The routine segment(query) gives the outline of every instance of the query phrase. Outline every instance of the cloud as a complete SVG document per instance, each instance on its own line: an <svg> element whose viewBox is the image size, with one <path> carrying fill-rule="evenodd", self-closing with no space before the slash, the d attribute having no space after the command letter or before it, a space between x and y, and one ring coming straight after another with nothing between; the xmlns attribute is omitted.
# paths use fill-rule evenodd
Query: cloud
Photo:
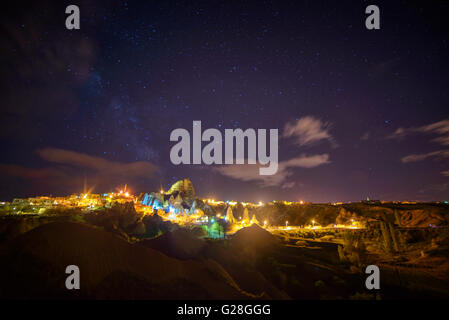
<svg viewBox="0 0 449 320"><path fill-rule="evenodd" d="M417 127L404 128L400 127L393 133L386 138L393 139L401 139L407 136L414 134L432 134L440 136L435 138L430 141L432 141L444 145L449 145L449 119L444 119L446 120L439 121L428 125Z"/></svg>
<svg viewBox="0 0 449 320"><path fill-rule="evenodd" d="M238 180L247 182L251 181L256 183L263 187L279 187L285 189L292 188L297 185L297 181L288 181L294 172L293 168L301 168L308 169L313 168L330 163L329 154L324 154L308 155L304 154L278 163L278 169L276 174L272 175L260 175L259 170L263 166L256 164L229 165L213 167L214 171L222 175ZM320 120L312 116L305 116L294 122L287 123L284 128L283 138L295 138L295 142L300 146L306 146L314 144L324 140L330 142L333 147L337 146L334 138L330 133L331 125Z"/></svg>
<svg viewBox="0 0 449 320"><path fill-rule="evenodd" d="M404 157L400 160L404 163L415 162L422 161L428 158L434 157L449 158L449 150L439 150L437 151L431 152L423 154L412 154Z"/></svg>
<svg viewBox="0 0 449 320"><path fill-rule="evenodd" d="M149 177L156 171L156 167L152 163L141 161L129 163L114 162L102 158L89 155L68 150L52 148L45 148L37 151L41 158L49 162L73 166L90 170L104 174L127 176L131 178L140 177Z"/></svg>
<svg viewBox="0 0 449 320"><path fill-rule="evenodd" d="M428 125L417 128L418 131L425 132L431 132L441 134L449 134L449 119L446 119L441 121Z"/></svg>
<svg viewBox="0 0 449 320"><path fill-rule="evenodd" d="M276 174L270 176L264 175L260 175L259 172L260 165L256 164L229 165L212 168L222 175L235 179L243 181L253 181L258 182L258 184L264 187L272 187L291 188L295 186L295 182L287 180L293 173L291 168L313 168L330 163L328 154L321 154L319 155L312 155L310 156L304 155L285 161L280 162L278 165L278 170Z"/></svg>
<svg viewBox="0 0 449 320"><path fill-rule="evenodd" d="M125 183L133 183L138 184L138 180L151 178L158 168L151 163L142 161L127 163L112 161L106 159L69 150L49 148L37 150L38 155L44 160L54 164L53 166L41 168L28 168L12 164L0 164L0 172L2 175L25 180L30 183L41 186L44 193L49 189L55 191L79 190L83 185L85 177L88 181L89 187L96 186L98 190L110 190L118 184Z"/></svg>
<svg viewBox="0 0 449 320"><path fill-rule="evenodd" d="M311 155L313 156L302 155L298 157L282 162L279 163L279 167L292 167L313 168L319 166L323 164L327 164L330 163L328 154L321 154L319 155Z"/></svg>
<svg viewBox="0 0 449 320"><path fill-rule="evenodd" d="M0 171L2 175L6 175L20 178L30 180L56 178L62 179L67 177L64 171L57 168L43 168L39 169L27 168L17 165L11 164L0 164Z"/></svg>
<svg viewBox="0 0 449 320"><path fill-rule="evenodd" d="M443 136L435 138L431 141L436 142L442 145L449 146L449 135L445 136Z"/></svg>
<svg viewBox="0 0 449 320"><path fill-rule="evenodd" d="M286 182L283 184L281 186L282 189L289 189L293 188L296 184L296 182L290 181L291 182Z"/></svg>
<svg viewBox="0 0 449 320"><path fill-rule="evenodd" d="M398 128L391 134L387 136L387 139L396 139L398 140L403 138L408 134L404 128L400 127L401 128Z"/></svg>
<svg viewBox="0 0 449 320"><path fill-rule="evenodd" d="M304 146L313 144L323 140L328 140L335 148L336 143L333 137L329 132L331 128L330 124L312 116L306 116L301 118L295 122L287 123L284 128L283 138L287 138L292 137L296 138L296 143L300 146Z"/></svg>
<svg viewBox="0 0 449 320"><path fill-rule="evenodd" d="M237 180L246 181L244 182L254 181L258 182L258 184L264 187L282 186L283 184L291 173L286 171L279 168L276 174L270 176L264 175L260 175L259 172L260 165L254 164L244 164L240 165L234 164L235 165L230 165L215 167L212 169L224 176L226 176Z"/></svg>
<svg viewBox="0 0 449 320"><path fill-rule="evenodd" d="M445 146L449 146L449 119L445 119L431 124L417 127L403 128L399 128L393 133L386 138L391 139L402 139L410 135L419 134L438 135L429 141ZM449 150L438 150L427 153L421 154L412 154L404 157L400 160L404 163L416 162L425 160L429 158L449 158ZM448 174L449 171L444 171L440 173L445 176L449 176Z"/></svg>

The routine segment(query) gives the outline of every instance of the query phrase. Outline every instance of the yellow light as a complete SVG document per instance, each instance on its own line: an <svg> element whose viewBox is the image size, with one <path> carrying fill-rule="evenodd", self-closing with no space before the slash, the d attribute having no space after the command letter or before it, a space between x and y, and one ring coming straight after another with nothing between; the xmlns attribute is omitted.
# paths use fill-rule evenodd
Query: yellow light
<svg viewBox="0 0 449 320"><path fill-rule="evenodd" d="M129 193L127 191L125 194L126 197L129 197Z"/></svg>
<svg viewBox="0 0 449 320"><path fill-rule="evenodd" d="M258 206L263 206L263 202L259 201L258 204Z"/></svg>
<svg viewBox="0 0 449 320"><path fill-rule="evenodd" d="M267 220L265 220L264 223L264 225L267 225Z"/></svg>
<svg viewBox="0 0 449 320"><path fill-rule="evenodd" d="M301 200L300 199L299 204L304 204L304 202L305 201Z"/></svg>
<svg viewBox="0 0 449 320"><path fill-rule="evenodd" d="M123 192L123 190L120 190L120 194L124 193Z"/></svg>
<svg viewBox="0 0 449 320"><path fill-rule="evenodd" d="M85 194L84 193L83 198L86 198L87 196L87 194Z"/></svg>

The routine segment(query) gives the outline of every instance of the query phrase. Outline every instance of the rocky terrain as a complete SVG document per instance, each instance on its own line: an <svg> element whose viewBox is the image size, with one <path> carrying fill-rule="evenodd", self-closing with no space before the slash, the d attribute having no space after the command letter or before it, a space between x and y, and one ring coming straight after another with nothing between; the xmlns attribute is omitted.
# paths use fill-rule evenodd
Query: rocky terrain
<svg viewBox="0 0 449 320"><path fill-rule="evenodd" d="M385 299L408 298L449 298L449 250L448 205L444 203L410 204L386 203L306 204L273 201L264 205L247 205L203 200L197 198L190 180L184 179L173 185L167 192L142 195L138 200L184 207L188 213L200 210L207 219L203 224L178 224L159 215L161 208L148 214L136 210L140 202L125 201L111 202L107 206L85 210L74 208L51 209L42 214L18 214L10 211L0 214L0 298L63 299ZM371 264L378 265L382 271L382 289L374 294L365 288L365 267ZM81 273L81 290L70 290L65 289L65 267L73 264L79 266ZM245 220L247 225L224 233L230 224L239 224ZM228 219L222 224L213 221L220 215ZM268 221L272 228L261 227L259 221ZM216 236L211 232L217 226L221 228ZM311 220L319 228L310 227ZM284 227L286 220L291 228ZM336 225L349 226L341 229Z"/></svg>

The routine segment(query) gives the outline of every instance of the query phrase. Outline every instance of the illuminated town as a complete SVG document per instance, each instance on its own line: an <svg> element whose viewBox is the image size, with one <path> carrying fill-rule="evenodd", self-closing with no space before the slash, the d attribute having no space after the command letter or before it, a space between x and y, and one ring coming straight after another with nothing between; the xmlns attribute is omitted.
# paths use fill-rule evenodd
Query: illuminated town
<svg viewBox="0 0 449 320"><path fill-rule="evenodd" d="M409 272L422 272L431 266L433 270L431 278L437 277L441 281L432 294L444 296L446 288L447 260L445 255L440 256L437 252L444 252L449 234L446 212L449 206L447 202L422 203L414 202L389 202L367 199L359 202L314 204L301 200L294 202L278 200L253 203L197 197L191 179L184 179L175 183L169 188L135 195L127 184L110 192L98 194L90 190L64 197L41 196L0 203L0 224L4 230L3 237L12 241L35 234L54 239L51 243L68 245L72 242L87 241L86 245L97 247L100 251L119 250L114 246L133 245L137 249L147 247L162 253L174 259L197 259L210 258L222 264L231 275L247 290L257 292L261 288L245 282L258 274L263 274L279 288L284 288L284 294L273 288L264 294L276 299L299 298L303 297L301 286L295 286L281 279L289 278L295 284L298 268L307 273L307 266L318 266L319 274L310 276L313 281L308 285L316 289L313 297L320 298L324 291L320 289L324 278L329 285L338 287L339 281L350 281L364 270L365 265L376 263L382 266L384 272L396 273L397 261L402 261L402 274ZM348 298L369 299L381 297L358 291L350 286L348 293L344 289L340 294L349 294ZM383 298L389 298L395 291L395 283L390 283L391 289L383 291ZM255 275L246 274L242 279L241 268L250 268ZM46 244L37 238L26 242ZM97 237L111 237L107 234L114 236L105 242ZM143 258L150 253L141 252ZM128 285L123 282L125 293ZM87 233L80 237L77 232ZM279 263L288 267L279 268ZM223 297L216 291L216 297ZM114 259L122 259L114 254ZM112 244L119 240L121 244ZM213 280L204 280L213 284Z"/></svg>
<svg viewBox="0 0 449 320"><path fill-rule="evenodd" d="M272 232L279 230L342 228L356 229L364 227L364 222L353 219L348 220L348 224L334 223L327 225L322 225L313 218L306 225L291 225L288 220L276 225L261 213L263 207L278 204L289 206L304 206L308 204L302 200L297 202L281 201L274 200L268 203L260 202L256 203L194 198L195 193L191 181L186 179L174 184L167 192L162 189L158 192L145 193L138 196L133 195L126 185L122 188L117 188L117 191L99 194L88 192L62 197L52 197L44 196L21 199L15 199L11 202L0 202L0 211L20 215L43 215L55 210L79 209L85 212L93 212L112 207L116 204L132 203L136 211L142 218L147 215L158 215L164 220L173 222L181 226L199 225L206 226L227 224L226 234L232 234L242 228L256 224ZM243 208L243 211L236 215L236 208Z"/></svg>

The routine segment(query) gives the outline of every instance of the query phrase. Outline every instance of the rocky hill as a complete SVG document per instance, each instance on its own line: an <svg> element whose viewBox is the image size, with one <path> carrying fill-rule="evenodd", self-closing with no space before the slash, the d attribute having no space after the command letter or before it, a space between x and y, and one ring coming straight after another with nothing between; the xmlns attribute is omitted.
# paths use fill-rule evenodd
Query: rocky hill
<svg viewBox="0 0 449 320"><path fill-rule="evenodd" d="M0 259L9 263L0 265L0 297L40 298L150 299L234 299L251 298L251 296L242 291L231 277L219 264L212 260L195 261L191 260L182 261L165 255L155 250L139 245L134 245L111 233L84 224L65 222L56 222L40 226L15 238L0 249ZM64 286L66 276L65 267L73 263L80 268L81 290L68 291Z"/></svg>
<svg viewBox="0 0 449 320"><path fill-rule="evenodd" d="M184 179L179 181L178 181L171 186L171 187L165 194L169 195L173 195L175 197L179 194L183 201L185 201L191 207L195 199L195 191L193 185L193 184L190 179Z"/></svg>

